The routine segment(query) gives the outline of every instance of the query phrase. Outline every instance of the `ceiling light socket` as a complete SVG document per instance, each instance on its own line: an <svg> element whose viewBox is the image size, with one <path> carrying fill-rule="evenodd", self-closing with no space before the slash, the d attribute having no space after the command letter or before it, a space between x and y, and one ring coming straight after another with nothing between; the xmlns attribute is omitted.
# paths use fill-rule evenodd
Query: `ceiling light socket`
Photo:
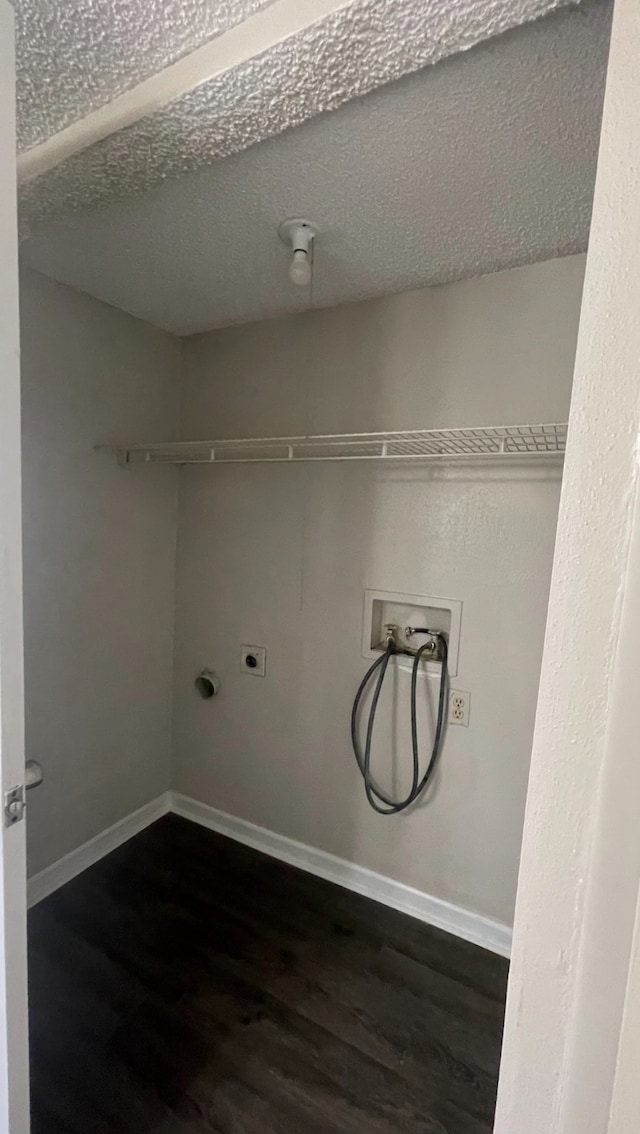
<svg viewBox="0 0 640 1134"><path fill-rule="evenodd" d="M313 243L317 234L317 226L307 219L301 218L293 218L283 222L278 229L280 239L291 248L293 254L289 269L289 275L292 282L299 286L305 286L310 283L312 273Z"/></svg>

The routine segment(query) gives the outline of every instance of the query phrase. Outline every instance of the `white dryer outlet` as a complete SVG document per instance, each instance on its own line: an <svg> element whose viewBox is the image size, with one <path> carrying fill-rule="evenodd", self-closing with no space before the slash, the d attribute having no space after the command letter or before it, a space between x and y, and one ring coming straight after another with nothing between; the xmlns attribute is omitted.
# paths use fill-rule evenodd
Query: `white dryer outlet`
<svg viewBox="0 0 640 1134"><path fill-rule="evenodd" d="M448 724L468 727L469 723L470 705L470 693L457 690L451 690L449 694Z"/></svg>
<svg viewBox="0 0 640 1134"><path fill-rule="evenodd" d="M241 647L240 670L243 673L264 677L266 676L266 658L267 652L265 647L243 644Z"/></svg>

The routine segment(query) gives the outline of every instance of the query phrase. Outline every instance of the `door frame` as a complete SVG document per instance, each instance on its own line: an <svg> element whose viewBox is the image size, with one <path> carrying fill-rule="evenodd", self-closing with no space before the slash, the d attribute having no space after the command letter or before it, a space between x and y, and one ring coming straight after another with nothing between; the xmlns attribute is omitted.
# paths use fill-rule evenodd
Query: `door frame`
<svg viewBox="0 0 640 1134"><path fill-rule="evenodd" d="M0 778L1 784L0 825L4 819L4 793L25 783L23 638L22 593L21 458L16 167L14 11L7 0L0 0ZM10 827L0 826L0 1130L9 1134L29 1134L29 1115L26 920L26 822L22 818Z"/></svg>
<svg viewBox="0 0 640 1134"><path fill-rule="evenodd" d="M629 1032L622 1032L640 874L640 837L637 802L640 797L640 730L634 714L640 701L640 363L640 5L637 0L617 0L615 4L594 205L577 348L567 448L527 801L496 1118L494 1134L623 1134L611 1109L618 1060L624 1061Z"/></svg>

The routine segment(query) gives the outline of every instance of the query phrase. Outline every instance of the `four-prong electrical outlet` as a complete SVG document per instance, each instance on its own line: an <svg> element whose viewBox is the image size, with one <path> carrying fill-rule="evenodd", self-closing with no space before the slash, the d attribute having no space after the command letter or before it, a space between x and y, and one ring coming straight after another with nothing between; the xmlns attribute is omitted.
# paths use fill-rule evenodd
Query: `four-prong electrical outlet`
<svg viewBox="0 0 640 1134"><path fill-rule="evenodd" d="M240 672L263 677L266 675L266 647L243 644L241 648Z"/></svg>

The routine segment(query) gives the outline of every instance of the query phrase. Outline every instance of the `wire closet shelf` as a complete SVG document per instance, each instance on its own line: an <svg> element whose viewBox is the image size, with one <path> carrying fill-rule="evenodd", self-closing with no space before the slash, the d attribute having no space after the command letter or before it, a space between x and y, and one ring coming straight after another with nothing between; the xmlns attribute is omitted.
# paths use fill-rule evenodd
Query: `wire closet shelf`
<svg viewBox="0 0 640 1134"><path fill-rule="evenodd" d="M126 466L139 463L202 464L337 461L475 461L489 459L500 461L561 458L566 446L567 424L519 425L391 432L230 439L107 446L116 456L119 464Z"/></svg>

